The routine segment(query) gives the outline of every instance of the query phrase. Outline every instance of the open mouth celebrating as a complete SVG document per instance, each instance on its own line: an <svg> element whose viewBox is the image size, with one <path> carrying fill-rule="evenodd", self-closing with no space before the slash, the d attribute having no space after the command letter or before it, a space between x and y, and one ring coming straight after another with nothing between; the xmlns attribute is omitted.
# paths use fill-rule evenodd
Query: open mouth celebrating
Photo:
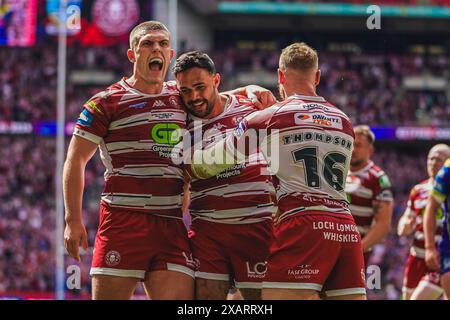
<svg viewBox="0 0 450 320"><path fill-rule="evenodd" d="M163 67L163 60L161 58L155 57L156 58L152 58L149 62L149 66L150 70L155 71L161 71Z"/></svg>

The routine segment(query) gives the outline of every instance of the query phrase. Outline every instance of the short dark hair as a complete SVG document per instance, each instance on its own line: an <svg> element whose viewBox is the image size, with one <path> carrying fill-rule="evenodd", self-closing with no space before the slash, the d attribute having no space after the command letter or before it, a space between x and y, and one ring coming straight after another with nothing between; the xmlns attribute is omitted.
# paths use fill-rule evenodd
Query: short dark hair
<svg viewBox="0 0 450 320"><path fill-rule="evenodd" d="M198 51L192 51L183 54L177 58L174 65L172 70L175 75L179 73L195 67L206 69L211 75L216 73L215 65L213 61L206 53Z"/></svg>

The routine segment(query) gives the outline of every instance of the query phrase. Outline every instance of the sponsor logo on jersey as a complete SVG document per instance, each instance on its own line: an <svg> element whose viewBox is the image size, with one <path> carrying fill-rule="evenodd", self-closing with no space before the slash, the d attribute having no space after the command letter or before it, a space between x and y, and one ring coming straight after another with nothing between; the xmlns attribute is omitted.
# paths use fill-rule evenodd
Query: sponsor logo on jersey
<svg viewBox="0 0 450 320"><path fill-rule="evenodd" d="M248 261L246 261L247 274L249 278L264 278L267 270L267 261L262 262L252 263Z"/></svg>
<svg viewBox="0 0 450 320"><path fill-rule="evenodd" d="M76 123L84 126L91 127L91 125L93 121L93 116L88 109L84 109L80 114L78 119Z"/></svg>
<svg viewBox="0 0 450 320"><path fill-rule="evenodd" d="M103 114L103 113L99 106L98 105L98 104L91 100L90 100L86 103L92 111L99 112L97 113Z"/></svg>
<svg viewBox="0 0 450 320"><path fill-rule="evenodd" d="M391 186L390 180L389 179L387 175L384 175L379 178L379 185L383 188L390 188Z"/></svg>
<svg viewBox="0 0 450 320"><path fill-rule="evenodd" d="M115 266L119 264L121 260L121 256L119 252L114 250L109 250L105 256L105 263L109 266Z"/></svg>
<svg viewBox="0 0 450 320"><path fill-rule="evenodd" d="M292 276L296 279L307 279L311 278L312 275L317 275L320 273L320 269L312 268L312 266L308 264L301 264L303 265L299 265L294 269L288 269L286 273L290 276Z"/></svg>
<svg viewBox="0 0 450 320"><path fill-rule="evenodd" d="M181 139L181 129L179 125L174 123L159 123L154 125L151 132L151 137L156 143L161 144L176 145Z"/></svg>
<svg viewBox="0 0 450 320"><path fill-rule="evenodd" d="M132 108L140 109L144 108L147 104L147 102L140 102L142 103L133 104L128 107Z"/></svg>
<svg viewBox="0 0 450 320"><path fill-rule="evenodd" d="M170 112L162 112L160 113L152 113L150 117L150 119L154 118L158 120L164 120L172 118L174 115L174 113Z"/></svg>
<svg viewBox="0 0 450 320"><path fill-rule="evenodd" d="M156 100L153 105L153 107L162 107L167 105L162 101L160 100Z"/></svg>
<svg viewBox="0 0 450 320"><path fill-rule="evenodd" d="M329 116L322 114L318 113L308 114L297 113L294 115L295 123L295 124L300 125L302 125L306 123L335 128L340 129L342 129L342 122L341 118L337 117Z"/></svg>

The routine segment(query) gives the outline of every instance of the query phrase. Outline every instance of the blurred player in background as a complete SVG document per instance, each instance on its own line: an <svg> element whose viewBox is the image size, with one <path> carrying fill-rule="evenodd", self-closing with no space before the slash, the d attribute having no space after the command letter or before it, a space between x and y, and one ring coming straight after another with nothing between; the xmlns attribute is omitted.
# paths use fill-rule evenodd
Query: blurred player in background
<svg viewBox="0 0 450 320"><path fill-rule="evenodd" d="M215 148L200 151L206 160L222 150L230 154L234 153L236 145L255 129L259 135L266 131L267 149L262 149L271 167L277 191L278 211L274 227L275 237L267 262L268 269L263 284L262 299L319 299L320 295L329 299L365 299L364 264L360 237L348 206L344 191L345 179L349 167L354 137L353 128L349 119L344 113L315 93L320 80L317 51L303 43L295 43L283 49L279 61L278 80L283 101L265 110L253 113L243 119L235 132L236 139L229 138L217 143ZM221 171L225 164L205 164L211 160L191 165L192 175L205 178ZM274 154L268 154L272 144L279 143L279 150Z"/></svg>
<svg viewBox="0 0 450 320"><path fill-rule="evenodd" d="M194 258L199 260L199 268L196 272L196 298L200 300L211 299L226 299L230 286L230 282L235 284L240 290L244 298L253 300L261 298L261 287L266 268L266 260L273 237L272 222L273 205L270 194L273 187L270 176L261 174L267 170L267 164L256 161L264 159L260 153L255 153L249 162L240 163L206 180L193 178L190 182L191 197L189 211L192 217L191 234L192 251ZM182 54L177 60L173 69L181 96L190 113L188 125L192 138L195 130L200 130L202 139L200 148L212 143L216 136L232 131L243 117L257 110L249 99L231 94L219 94L220 76L216 71L214 63L208 55L197 51Z"/></svg>
<svg viewBox="0 0 450 320"><path fill-rule="evenodd" d="M354 147L350 164L350 170L347 177L345 190L347 198L350 203L350 210L358 227L358 230L361 235L365 264L367 268L371 251L373 246L383 240L390 230L393 208L393 197L390 180L381 168L380 168L370 159L374 152L375 135L367 125L359 125L354 128L355 138Z"/></svg>
<svg viewBox="0 0 450 320"><path fill-rule="evenodd" d="M447 159L443 166L436 176L433 185L424 214L425 257L426 263L429 269L440 272L440 277L441 285L444 291L444 296L447 300L450 299L450 212L450 159ZM445 206L442 229L442 237L438 251L436 247L435 237L436 221L437 212L440 210L443 202Z"/></svg>
<svg viewBox="0 0 450 320"><path fill-rule="evenodd" d="M410 251L405 271L403 289L403 300L432 300L437 299L441 296L443 291L440 286L439 273L428 269L425 262L425 250L423 226L423 215L435 176L442 167L445 161L450 155L450 147L445 144L439 144L432 147L429 152L427 160L427 170L429 178L413 187L410 193L407 208L399 221L398 228L398 236L405 236L414 232L414 239ZM437 243L441 240L442 230L442 207L437 212L435 239Z"/></svg>
<svg viewBox="0 0 450 320"><path fill-rule="evenodd" d="M170 133L185 126L187 116L174 82L164 82L173 52L170 43L170 32L161 22L151 21L136 26L130 33L130 48L127 53L128 60L134 64L133 75L129 78L124 78L93 97L85 104L76 125L73 137L70 144L64 169L63 183L66 214L65 247L71 256L80 261L79 244L85 249L88 247L86 231L82 219L82 202L85 166L98 148L106 168L105 177L106 184L101 198L99 226L95 242L91 272L92 278L92 299L130 299L138 281L144 281L144 287L152 299L193 299L195 263L191 255L186 230L182 220L183 174L181 166L174 165L170 157L173 147L180 139Z"/></svg>

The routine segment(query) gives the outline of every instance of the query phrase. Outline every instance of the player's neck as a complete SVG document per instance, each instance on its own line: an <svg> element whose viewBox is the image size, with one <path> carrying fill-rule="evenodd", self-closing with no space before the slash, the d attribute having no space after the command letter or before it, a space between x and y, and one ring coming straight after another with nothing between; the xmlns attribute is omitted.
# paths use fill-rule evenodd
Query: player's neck
<svg viewBox="0 0 450 320"><path fill-rule="evenodd" d="M229 96L221 95L223 94L218 94L218 99L216 99L213 110L206 118L209 119L215 118L223 112L229 103Z"/></svg>
<svg viewBox="0 0 450 320"><path fill-rule="evenodd" d="M310 84L296 84L298 85L291 87L293 88L285 88L287 95L287 96L291 96L295 94L305 96L313 96L313 97L317 96L317 94L314 86Z"/></svg>
<svg viewBox="0 0 450 320"><path fill-rule="evenodd" d="M129 84L128 85L137 90L138 90L143 93L148 94L157 94L161 93L163 86L163 82L159 83L150 84L141 79L138 78L133 75L128 79L125 81Z"/></svg>
<svg viewBox="0 0 450 320"><path fill-rule="evenodd" d="M353 172L358 171L362 169L368 165L370 161L370 159L367 160L362 162L355 165L350 164L350 170Z"/></svg>

